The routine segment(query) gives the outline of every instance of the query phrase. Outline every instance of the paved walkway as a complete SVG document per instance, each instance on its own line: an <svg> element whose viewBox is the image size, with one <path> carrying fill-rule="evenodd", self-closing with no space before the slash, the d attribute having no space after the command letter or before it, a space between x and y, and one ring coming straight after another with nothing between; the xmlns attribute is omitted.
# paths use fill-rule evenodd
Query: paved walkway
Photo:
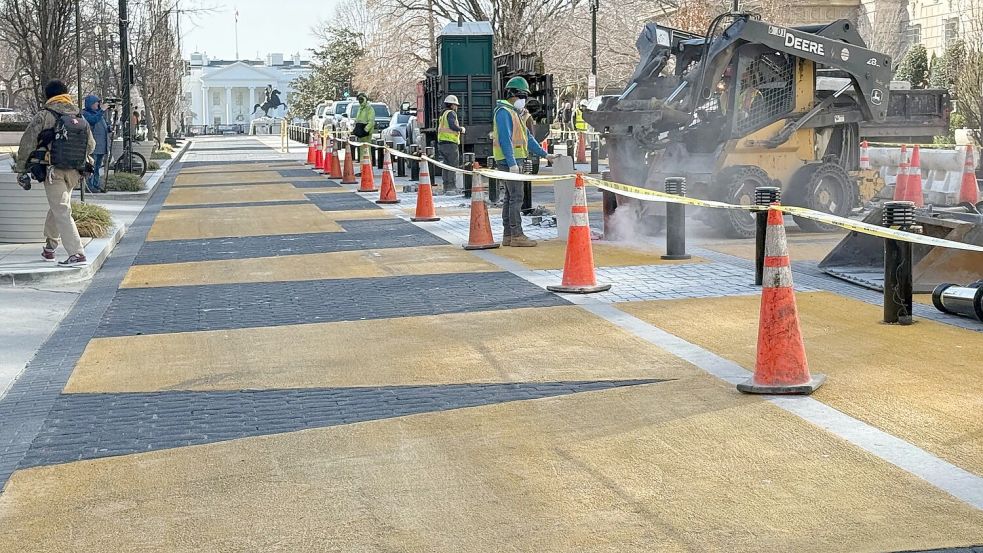
<svg viewBox="0 0 983 553"><path fill-rule="evenodd" d="M811 398L773 399L740 395L733 386L753 365L757 309L747 243L700 239L690 262L662 262L658 247L597 243L598 277L615 285L608 294L563 298L544 289L558 280L564 252L552 228L529 227L529 235L550 240L537 248L466 252L467 206L461 198L437 197L440 222L411 224L412 193L386 208L300 165L301 154L279 154L270 138L197 139L69 314L0 404L0 551L902 551L983 545L983 370L977 353L983 345L981 327L927 310L914 327L880 326L877 296L815 273L813 261L836 242L827 236L792 235L800 308L811 365L830 380ZM537 186L536 197L548 204L552 194Z"/></svg>

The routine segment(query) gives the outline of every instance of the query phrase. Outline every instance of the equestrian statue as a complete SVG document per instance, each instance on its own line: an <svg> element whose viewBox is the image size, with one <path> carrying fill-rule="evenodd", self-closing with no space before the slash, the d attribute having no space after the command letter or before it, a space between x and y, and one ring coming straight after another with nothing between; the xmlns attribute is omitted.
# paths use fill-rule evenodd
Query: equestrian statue
<svg viewBox="0 0 983 553"><path fill-rule="evenodd" d="M254 105L253 115L257 110L262 109L265 117L269 117L269 111L272 109L276 109L280 107L286 107L286 104L281 101L279 95L282 93L278 90L273 88L272 85L268 85L266 89L264 103Z"/></svg>

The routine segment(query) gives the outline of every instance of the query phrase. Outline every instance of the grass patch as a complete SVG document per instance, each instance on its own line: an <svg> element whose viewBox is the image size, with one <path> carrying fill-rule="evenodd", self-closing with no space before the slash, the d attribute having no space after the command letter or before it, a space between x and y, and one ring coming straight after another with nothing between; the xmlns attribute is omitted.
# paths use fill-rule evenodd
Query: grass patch
<svg viewBox="0 0 983 553"><path fill-rule="evenodd" d="M164 152L168 154L173 154L174 150L174 147L169 144L165 143L162 143L159 149L159 151Z"/></svg>
<svg viewBox="0 0 983 553"><path fill-rule="evenodd" d="M112 218L109 210L101 206L89 203L72 202L72 215L81 237L97 238L101 238L107 235L112 226Z"/></svg>
<svg viewBox="0 0 983 553"><path fill-rule="evenodd" d="M105 186L107 191L121 191L134 192L144 190L145 186L142 180L138 175L127 173L113 173L107 178Z"/></svg>
<svg viewBox="0 0 983 553"><path fill-rule="evenodd" d="M151 155L151 160L166 160L171 159L172 155L166 151L160 150L156 150Z"/></svg>
<svg viewBox="0 0 983 553"><path fill-rule="evenodd" d="M155 171L160 169L160 164L155 161L148 161L147 166L147 171Z"/></svg>

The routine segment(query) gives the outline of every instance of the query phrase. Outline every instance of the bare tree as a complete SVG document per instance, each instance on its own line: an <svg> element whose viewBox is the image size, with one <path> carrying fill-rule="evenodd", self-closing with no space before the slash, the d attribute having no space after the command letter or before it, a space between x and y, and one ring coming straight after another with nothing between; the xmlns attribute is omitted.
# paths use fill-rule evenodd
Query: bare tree
<svg viewBox="0 0 983 553"><path fill-rule="evenodd" d="M874 4L861 4L858 22L858 31L864 39L870 49L890 56L896 65L901 60L910 45L906 35L909 25L909 19L906 0L879 0Z"/></svg>
<svg viewBox="0 0 983 553"><path fill-rule="evenodd" d="M177 47L177 37L174 26L174 5L168 0L144 0L138 3L131 3L130 15L130 43L131 59L134 66L134 78L146 107L145 113L148 125L148 140L160 135L160 127L174 114L177 104L183 65Z"/></svg>
<svg viewBox="0 0 983 553"><path fill-rule="evenodd" d="M31 89L35 102L26 107L34 111L44 102L42 87L50 79L59 78L69 82L76 73L74 69L76 56L74 43L75 17L74 5L71 0L0 0L0 43L13 53L14 65L20 67Z"/></svg>

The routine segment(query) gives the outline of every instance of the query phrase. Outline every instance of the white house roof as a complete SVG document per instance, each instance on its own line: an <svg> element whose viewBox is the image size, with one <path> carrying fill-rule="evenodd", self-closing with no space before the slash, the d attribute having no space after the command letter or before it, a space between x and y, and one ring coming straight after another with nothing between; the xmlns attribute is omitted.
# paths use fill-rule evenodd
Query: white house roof
<svg viewBox="0 0 983 553"><path fill-rule="evenodd" d="M201 79L209 81L248 81L253 82L259 80L270 80L274 82L280 78L282 74L275 70L271 70L262 66L255 66L240 62L236 62L227 66L213 69L205 67Z"/></svg>

